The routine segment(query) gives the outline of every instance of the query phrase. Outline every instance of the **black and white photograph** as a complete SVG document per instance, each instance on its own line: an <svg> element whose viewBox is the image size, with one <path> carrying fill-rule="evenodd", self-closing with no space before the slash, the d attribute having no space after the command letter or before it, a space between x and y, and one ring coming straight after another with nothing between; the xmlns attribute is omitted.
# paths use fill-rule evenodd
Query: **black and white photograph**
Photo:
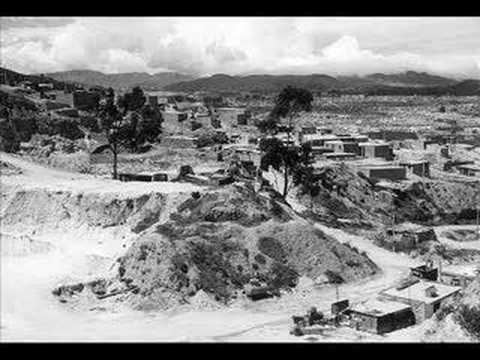
<svg viewBox="0 0 480 360"><path fill-rule="evenodd" d="M480 343L480 16L5 16L1 15L0 30L0 343L112 342L195 343Z"/></svg>

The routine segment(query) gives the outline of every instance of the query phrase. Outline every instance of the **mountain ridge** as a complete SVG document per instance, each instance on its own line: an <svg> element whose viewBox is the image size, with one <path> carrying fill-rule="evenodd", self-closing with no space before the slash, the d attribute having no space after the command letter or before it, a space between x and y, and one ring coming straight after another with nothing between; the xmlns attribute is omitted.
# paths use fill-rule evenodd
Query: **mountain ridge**
<svg viewBox="0 0 480 360"><path fill-rule="evenodd" d="M72 70L67 71L48 73L44 75L59 81L72 82L78 83L89 86L101 86L106 88L111 87L115 89L126 89L139 86L147 90L160 90L165 86L176 82L192 80L195 79L191 76L174 72L162 72L151 74L143 72L113 73L109 74L98 71L90 70Z"/></svg>
<svg viewBox="0 0 480 360"><path fill-rule="evenodd" d="M312 91L345 90L355 90L365 91L379 87L406 88L448 87L458 85L460 81L436 75L432 75L424 72L420 73L412 71L394 74L387 74L377 73L364 76L339 76L335 77L324 74L296 75L263 75L259 74L242 76L233 76L222 74L214 74L214 75L168 85L164 87L165 90L174 91L184 91L188 92L195 91L237 92L246 91L279 92L283 87L289 85L307 88Z"/></svg>

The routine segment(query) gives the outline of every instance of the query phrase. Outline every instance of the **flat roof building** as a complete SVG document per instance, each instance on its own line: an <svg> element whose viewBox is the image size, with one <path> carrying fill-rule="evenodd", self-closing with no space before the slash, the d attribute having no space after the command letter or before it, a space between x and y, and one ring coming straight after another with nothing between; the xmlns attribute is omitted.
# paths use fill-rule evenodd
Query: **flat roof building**
<svg viewBox="0 0 480 360"><path fill-rule="evenodd" d="M460 174L467 176L478 177L480 177L480 166L474 165L459 165L461 166L457 166L457 168Z"/></svg>
<svg viewBox="0 0 480 360"><path fill-rule="evenodd" d="M385 299L389 299L395 301L402 302L411 306L415 314L416 322L419 323L433 316L433 315L440 307L443 302L450 297L458 293L461 289L461 287L448 285L437 282L423 281L419 281L409 286L402 288L392 288L382 291L381 294Z"/></svg>
<svg viewBox="0 0 480 360"><path fill-rule="evenodd" d="M415 324L415 316L410 306L402 302L390 301L379 299L373 299L354 305L348 310L348 314L352 317L354 327L358 330L366 331L377 334L383 334L407 327Z"/></svg>
<svg viewBox="0 0 480 360"><path fill-rule="evenodd" d="M326 141L335 141L340 139L335 135L329 134L322 135L324 134L306 134L302 136L301 141L303 143L308 143L312 146L324 146Z"/></svg>
<svg viewBox="0 0 480 360"><path fill-rule="evenodd" d="M356 157L356 154L352 153L338 152L334 152L330 153L324 153L323 156L328 160L345 160L352 159Z"/></svg>
<svg viewBox="0 0 480 360"><path fill-rule="evenodd" d="M393 155L393 151L392 147L389 143L383 142L365 142L359 143L360 151L360 156L370 158L383 158L388 161L393 160L394 156Z"/></svg>
<svg viewBox="0 0 480 360"><path fill-rule="evenodd" d="M429 165L430 165L429 161L424 160L419 160L415 161L404 161L400 162L400 166L406 167L407 171L407 175L413 174L418 176L425 177L430 177L430 169Z"/></svg>
<svg viewBox="0 0 480 360"><path fill-rule="evenodd" d="M389 165L381 165L373 164L369 165L365 164L360 164L356 166L357 171L363 173L367 177L373 180L384 180L382 179L393 181L403 180L406 179L406 170L404 167L391 164Z"/></svg>
<svg viewBox="0 0 480 360"><path fill-rule="evenodd" d="M480 266L476 264L471 264L467 265L453 265L445 266L442 270L440 274L439 280L443 283L454 286L460 286L464 288L470 284L480 272Z"/></svg>

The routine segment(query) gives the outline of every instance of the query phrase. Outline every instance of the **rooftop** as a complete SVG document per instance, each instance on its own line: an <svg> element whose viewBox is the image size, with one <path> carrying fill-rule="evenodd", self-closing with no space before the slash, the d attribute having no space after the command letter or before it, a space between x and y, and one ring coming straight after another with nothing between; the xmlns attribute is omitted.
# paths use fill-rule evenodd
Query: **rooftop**
<svg viewBox="0 0 480 360"><path fill-rule="evenodd" d="M180 135L173 135L171 136L167 136L163 138L166 139L174 139L191 140L198 140L198 138L196 137L192 137Z"/></svg>
<svg viewBox="0 0 480 360"><path fill-rule="evenodd" d="M475 277L480 270L480 266L476 264L469 264L465 265L448 265L443 267L442 269L442 273L450 274L459 275L467 277Z"/></svg>
<svg viewBox="0 0 480 360"><path fill-rule="evenodd" d="M357 166L359 167L358 168L365 170L383 169L386 170L397 170L399 169L404 170L404 167L392 164L361 164Z"/></svg>
<svg viewBox="0 0 480 360"><path fill-rule="evenodd" d="M344 143L344 142L337 140L333 140L329 141L326 141L325 144L338 144L343 145Z"/></svg>
<svg viewBox="0 0 480 360"><path fill-rule="evenodd" d="M476 172L480 172L480 166L474 165L460 165L456 167L459 169L465 169L470 170Z"/></svg>
<svg viewBox="0 0 480 360"><path fill-rule="evenodd" d="M355 157L356 155L355 153L339 152L335 153L325 153L324 156L329 157Z"/></svg>
<svg viewBox="0 0 480 360"><path fill-rule="evenodd" d="M339 138L338 136L330 134L307 134L303 135L303 141L316 140L338 140Z"/></svg>
<svg viewBox="0 0 480 360"><path fill-rule="evenodd" d="M406 304L394 301L390 301L377 299L371 299L360 303L355 305L350 309L356 312L378 317L397 312L410 308L410 306Z"/></svg>
<svg viewBox="0 0 480 360"><path fill-rule="evenodd" d="M405 222L391 227L392 230L399 231L424 231L430 229L429 227L424 226L417 224L416 224L409 222Z"/></svg>
<svg viewBox="0 0 480 360"><path fill-rule="evenodd" d="M367 142L359 143L359 146L389 146L389 143L385 142L376 142L371 141Z"/></svg>
<svg viewBox="0 0 480 360"><path fill-rule="evenodd" d="M461 290L461 287L447 285L435 282L421 281L412 285L401 290L397 290L396 288L391 288L383 291L384 294L401 298L414 300L426 303L432 303L436 301L447 297ZM425 290L432 286L436 287L438 296L434 297L430 297L426 296Z"/></svg>
<svg viewBox="0 0 480 360"><path fill-rule="evenodd" d="M400 164L403 165L416 165L429 164L429 161L427 160L409 160L405 161L401 161Z"/></svg>

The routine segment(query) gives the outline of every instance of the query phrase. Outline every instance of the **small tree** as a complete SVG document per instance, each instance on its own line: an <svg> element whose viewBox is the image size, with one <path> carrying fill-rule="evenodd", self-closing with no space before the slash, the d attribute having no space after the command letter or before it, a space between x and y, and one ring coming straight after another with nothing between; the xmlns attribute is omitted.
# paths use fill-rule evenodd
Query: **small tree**
<svg viewBox="0 0 480 360"><path fill-rule="evenodd" d="M162 119L161 113L157 110L146 104L146 98L141 88L139 87L134 87L131 92L129 92L118 98L118 106L125 120L126 120L124 130L128 140L126 144L132 151L136 152L139 145L143 144L146 141L154 141L161 131L160 126Z"/></svg>
<svg viewBox="0 0 480 360"><path fill-rule="evenodd" d="M288 192L289 180L289 176L292 175L292 171L297 165L300 160L299 152L297 148L287 146L280 140L276 138L271 138L267 139L263 139L260 143L260 149L263 153L261 160L261 169L267 170L270 165L276 170L280 172L283 168L284 182L282 194L285 198Z"/></svg>
<svg viewBox="0 0 480 360"><path fill-rule="evenodd" d="M100 126L107 139L109 147L113 155L113 179L117 179L117 168L119 147L125 139L124 120L121 112L115 103L115 97L113 89L109 88L104 99L100 102L98 110L98 115L100 122Z"/></svg>
<svg viewBox="0 0 480 360"><path fill-rule="evenodd" d="M312 165L315 161L310 144L303 144L300 149L298 161L293 168L293 182L296 186L300 186L300 190L303 194L307 194L313 197L317 196L320 191L320 187L318 183L319 179L318 175L315 174L314 169Z"/></svg>

